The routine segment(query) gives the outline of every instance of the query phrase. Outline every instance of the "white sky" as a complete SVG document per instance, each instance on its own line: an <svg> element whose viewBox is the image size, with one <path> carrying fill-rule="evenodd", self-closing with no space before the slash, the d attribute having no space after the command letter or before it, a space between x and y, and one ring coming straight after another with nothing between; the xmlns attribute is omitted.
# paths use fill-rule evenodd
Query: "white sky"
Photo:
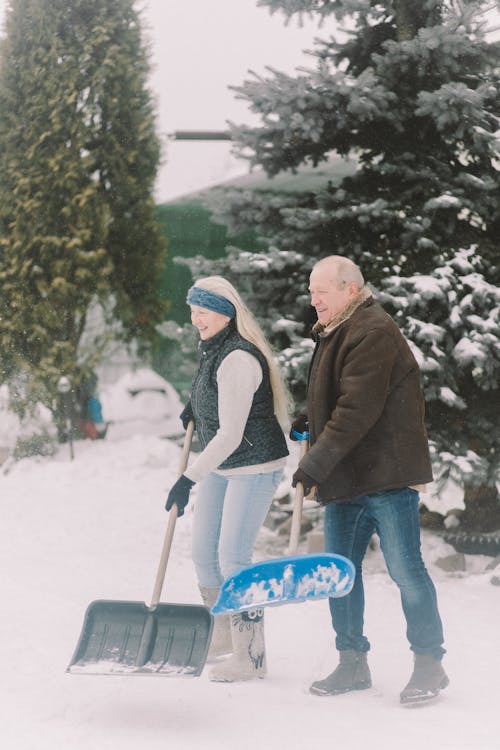
<svg viewBox="0 0 500 750"><path fill-rule="evenodd" d="M282 16L271 16L266 8L258 7L255 0L138 0L137 6L144 8L149 37L152 43L152 87L157 96L158 130L162 136L163 160L157 180L156 199L162 202L247 171L247 164L230 156L230 143L175 142L167 140L166 134L183 129L226 129L226 119L248 123L252 118L245 104L235 99L228 86L241 84L250 68L262 74L267 64L288 72L308 62L301 50L311 47L317 28L311 24L301 29L295 21L286 29ZM0 0L0 19L4 17L7 0Z"/></svg>
<svg viewBox="0 0 500 750"><path fill-rule="evenodd" d="M160 203L247 171L247 164L230 156L230 143L176 142L167 139L167 134L180 129L225 129L227 119L239 122L256 122L244 103L236 99L228 87L242 83L250 69L263 74L266 64L291 73L297 66L313 64L302 51L311 47L314 36L328 36L328 25L319 30L311 21L301 29L295 20L286 28L281 15L270 16L267 8L257 7L255 0L138 0L138 7L143 7L152 45L152 86L157 98L158 128L163 143L163 162L159 171L155 197ZM8 0L0 0L0 16L2 19Z"/></svg>
<svg viewBox="0 0 500 750"><path fill-rule="evenodd" d="M317 28L311 24L301 29L295 22L286 28L281 16L271 16L266 8L256 7L256 0L220 0L209 2L205 0L143 0L153 43L153 87L158 97L159 131L164 135L180 129L226 129L226 120L249 122L253 118L244 103L236 99L227 86L242 84L250 68L261 74L267 64L291 73L295 67L309 63L302 53L303 49L310 48ZM162 201L246 171L247 165L231 156L229 143L178 142L166 141L164 148L165 162L160 171L157 188L157 198Z"/></svg>

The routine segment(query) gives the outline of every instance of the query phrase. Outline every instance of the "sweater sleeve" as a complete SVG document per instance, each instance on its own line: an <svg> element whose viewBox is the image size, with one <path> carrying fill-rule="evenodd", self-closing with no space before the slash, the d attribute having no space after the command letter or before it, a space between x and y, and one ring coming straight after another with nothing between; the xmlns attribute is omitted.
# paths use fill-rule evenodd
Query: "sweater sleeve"
<svg viewBox="0 0 500 750"><path fill-rule="evenodd" d="M250 411L254 395L262 380L262 369L257 359L251 354L242 350L236 350L224 358L217 371L218 395L218 414L219 428L216 434L200 454L184 473L192 481L197 482L213 471L229 456L237 449L243 438L245 428Z"/></svg>

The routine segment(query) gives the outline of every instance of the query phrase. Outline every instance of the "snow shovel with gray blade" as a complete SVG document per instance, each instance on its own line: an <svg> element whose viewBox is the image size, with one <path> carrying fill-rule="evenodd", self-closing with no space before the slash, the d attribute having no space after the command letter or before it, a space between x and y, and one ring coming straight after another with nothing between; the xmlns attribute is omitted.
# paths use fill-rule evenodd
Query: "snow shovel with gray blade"
<svg viewBox="0 0 500 750"><path fill-rule="evenodd" d="M226 579L222 584L218 599L211 611L215 614L229 613L272 605L278 605L328 597L340 597L349 594L354 584L355 570L353 563L341 555L329 553L297 555L299 541L304 492L302 484L297 482L288 551L290 556L261 562L246 567ZM307 450L308 433L295 433L300 442L300 459Z"/></svg>
<svg viewBox="0 0 500 750"><path fill-rule="evenodd" d="M205 664L213 627L213 618L206 606L159 602L178 513L175 503L170 513L151 603L148 607L144 602L100 600L91 603L86 612L82 632L74 655L67 669L72 674L113 675L157 675L195 677L200 675ZM179 466L179 477L186 468L194 426L192 421L188 427Z"/></svg>

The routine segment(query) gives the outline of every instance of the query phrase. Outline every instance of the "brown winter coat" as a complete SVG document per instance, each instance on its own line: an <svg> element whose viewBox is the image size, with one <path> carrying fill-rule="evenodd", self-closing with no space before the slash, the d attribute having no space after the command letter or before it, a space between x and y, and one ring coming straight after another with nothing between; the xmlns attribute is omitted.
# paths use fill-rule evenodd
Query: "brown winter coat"
<svg viewBox="0 0 500 750"><path fill-rule="evenodd" d="M309 374L307 405L311 448L300 464L301 468L318 483L318 499L322 502L348 500L378 491L422 484L432 481L432 472L424 420L424 406L418 365L404 337L393 320L372 297L365 293L354 306L354 311L338 324L316 334L316 343Z"/></svg>

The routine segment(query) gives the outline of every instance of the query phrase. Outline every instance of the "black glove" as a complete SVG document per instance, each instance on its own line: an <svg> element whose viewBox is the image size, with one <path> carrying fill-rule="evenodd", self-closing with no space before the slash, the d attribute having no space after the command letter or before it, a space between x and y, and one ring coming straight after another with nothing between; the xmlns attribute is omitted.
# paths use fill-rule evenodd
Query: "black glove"
<svg viewBox="0 0 500 750"><path fill-rule="evenodd" d="M191 401L188 401L185 407L179 416L182 422L184 429L187 430L188 425L190 421L194 421L194 417L191 405Z"/></svg>
<svg viewBox="0 0 500 750"><path fill-rule="evenodd" d="M317 485L317 481L308 475L299 467L293 475L292 480L292 487L296 487L297 483L301 483L303 487L305 496L309 495L310 492L313 486Z"/></svg>
<svg viewBox="0 0 500 750"><path fill-rule="evenodd" d="M167 511L170 511L174 503L177 505L178 511L178 517L180 517L184 514L184 510L189 500L189 495L191 490L195 483L184 475L181 475L172 487L168 495L165 507Z"/></svg>
<svg viewBox="0 0 500 750"><path fill-rule="evenodd" d="M301 414L292 422L290 431L289 436L292 441L298 441L299 439L295 433L301 434L308 431L308 420L307 415Z"/></svg>

